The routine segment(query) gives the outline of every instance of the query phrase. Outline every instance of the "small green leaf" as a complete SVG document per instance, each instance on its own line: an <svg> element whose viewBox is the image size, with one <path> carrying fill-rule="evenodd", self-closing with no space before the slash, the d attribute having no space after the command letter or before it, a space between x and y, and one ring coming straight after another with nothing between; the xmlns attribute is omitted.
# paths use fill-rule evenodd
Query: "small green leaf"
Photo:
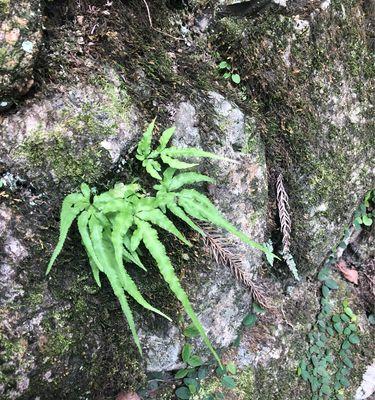
<svg viewBox="0 0 375 400"><path fill-rule="evenodd" d="M201 366L198 370L198 379L202 380L206 378L208 375L209 371L207 367L203 366Z"/></svg>
<svg viewBox="0 0 375 400"><path fill-rule="evenodd" d="M219 368L216 368L215 372L218 377L222 377L226 372L226 369L221 367L217 367Z"/></svg>
<svg viewBox="0 0 375 400"><path fill-rule="evenodd" d="M327 386L326 384L321 387L321 392L325 395L329 395L331 394L331 390L328 385Z"/></svg>
<svg viewBox="0 0 375 400"><path fill-rule="evenodd" d="M185 337L191 338L198 337L200 334L197 328L192 324L191 324L186 328L184 329L183 333Z"/></svg>
<svg viewBox="0 0 375 400"><path fill-rule="evenodd" d="M341 377L340 382L343 386L347 388L348 387L350 386L350 383L346 377Z"/></svg>
<svg viewBox="0 0 375 400"><path fill-rule="evenodd" d="M160 143L157 149L157 153L158 151L159 153L165 149L170 139L174 133L176 129L175 127L170 127L163 132L159 140L159 144Z"/></svg>
<svg viewBox="0 0 375 400"><path fill-rule="evenodd" d="M221 69L229 69L231 68L230 64L225 61L221 61L218 66Z"/></svg>
<svg viewBox="0 0 375 400"><path fill-rule="evenodd" d="M324 281L329 278L330 273L330 269L325 267L321 269L318 275L318 278L320 281Z"/></svg>
<svg viewBox="0 0 375 400"><path fill-rule="evenodd" d="M191 352L192 348L189 344L185 344L182 351L182 357L183 361L187 363L189 360L191 356Z"/></svg>
<svg viewBox="0 0 375 400"><path fill-rule="evenodd" d="M346 350L350 348L351 344L348 340L345 340L342 344L341 348L344 350Z"/></svg>
<svg viewBox="0 0 375 400"><path fill-rule="evenodd" d="M334 334L334 333L333 329L329 326L326 328L328 334L331 336L335 335Z"/></svg>
<svg viewBox="0 0 375 400"><path fill-rule="evenodd" d="M308 381L309 378L309 374L306 370L302 370L301 372L301 376L304 381Z"/></svg>
<svg viewBox="0 0 375 400"><path fill-rule="evenodd" d="M346 327L343 332L346 336L349 336L352 332L350 328L348 327Z"/></svg>
<svg viewBox="0 0 375 400"><path fill-rule="evenodd" d="M347 367L352 368L353 368L353 365L351 361L348 357L344 357L343 360L343 362Z"/></svg>
<svg viewBox="0 0 375 400"><path fill-rule="evenodd" d="M137 146L137 153L139 157L140 160L144 160L149 154L151 151L151 145L152 135L154 128L156 119L154 119L148 126Z"/></svg>
<svg viewBox="0 0 375 400"><path fill-rule="evenodd" d="M237 84L239 84L241 80L240 76L237 74L232 74L231 77L232 81Z"/></svg>
<svg viewBox="0 0 375 400"><path fill-rule="evenodd" d="M196 393L198 388L198 383L196 379L190 378L186 378L184 379L184 383L189 389L189 390L191 393L192 394Z"/></svg>
<svg viewBox="0 0 375 400"><path fill-rule="evenodd" d="M227 72L223 74L223 78L226 79L230 78L231 74L230 72Z"/></svg>
<svg viewBox="0 0 375 400"><path fill-rule="evenodd" d="M267 311L258 304L259 303L254 302L253 305L253 309L254 313L263 314Z"/></svg>
<svg viewBox="0 0 375 400"><path fill-rule="evenodd" d="M362 218L360 217L358 217L354 220L353 225L354 226L356 230L360 230L361 228Z"/></svg>
<svg viewBox="0 0 375 400"><path fill-rule="evenodd" d="M233 375L236 374L237 370L236 365L232 362L231 362L226 365L226 367L227 371L231 374Z"/></svg>
<svg viewBox="0 0 375 400"><path fill-rule="evenodd" d="M190 392L188 388L184 386L179 388L178 388L175 393L178 399L185 400L191 399L190 398Z"/></svg>
<svg viewBox="0 0 375 400"><path fill-rule="evenodd" d="M346 323L349 322L350 322L350 318L345 314L341 313L343 314L340 314L340 317L342 321Z"/></svg>
<svg viewBox="0 0 375 400"><path fill-rule="evenodd" d="M354 333L350 335L348 339L351 342L349 343L355 344L359 344L360 342L360 340L358 336Z"/></svg>
<svg viewBox="0 0 375 400"><path fill-rule="evenodd" d="M337 290L339 287L336 281L330 278L326 280L325 279L325 284L328 288L333 290Z"/></svg>
<svg viewBox="0 0 375 400"><path fill-rule="evenodd" d="M188 370L186 369L182 369L180 370L175 374L175 378L177 379L181 379L187 376L188 372Z"/></svg>
<svg viewBox="0 0 375 400"><path fill-rule="evenodd" d="M367 214L364 214L362 217L362 221L365 226L371 226L373 222L374 221L370 218L369 218Z"/></svg>
<svg viewBox="0 0 375 400"><path fill-rule="evenodd" d="M243 323L246 327L250 327L254 326L257 320L257 316L254 314L250 313L244 318Z"/></svg>
<svg viewBox="0 0 375 400"><path fill-rule="evenodd" d="M343 334L343 327L341 323L334 323L334 327L337 332L341 334L342 332Z"/></svg>
<svg viewBox="0 0 375 400"><path fill-rule="evenodd" d="M332 318L333 322L337 322L336 323L341 321L340 316L336 314L336 316L335 314Z"/></svg>
<svg viewBox="0 0 375 400"><path fill-rule="evenodd" d="M323 285L322 288L322 293L325 298L329 297L330 291L331 290L327 287L329 286Z"/></svg>
<svg viewBox="0 0 375 400"><path fill-rule="evenodd" d="M351 318L354 314L350 307L345 307L344 310L345 314L346 314Z"/></svg>
<svg viewBox="0 0 375 400"><path fill-rule="evenodd" d="M202 365L203 363L202 359L199 356L195 355L193 356L191 356L187 362L192 367L197 367Z"/></svg>
<svg viewBox="0 0 375 400"><path fill-rule="evenodd" d="M195 394L196 393L198 389L197 386L194 385L194 384L191 384L187 385L191 393L191 394Z"/></svg>
<svg viewBox="0 0 375 400"><path fill-rule="evenodd" d="M221 378L221 382L224 387L230 389L232 389L236 387L236 383L234 379L231 377L227 375L225 375Z"/></svg>
<svg viewBox="0 0 375 400"><path fill-rule="evenodd" d="M351 325L350 323L348 327L352 332L356 332L357 328L355 324L351 323Z"/></svg>

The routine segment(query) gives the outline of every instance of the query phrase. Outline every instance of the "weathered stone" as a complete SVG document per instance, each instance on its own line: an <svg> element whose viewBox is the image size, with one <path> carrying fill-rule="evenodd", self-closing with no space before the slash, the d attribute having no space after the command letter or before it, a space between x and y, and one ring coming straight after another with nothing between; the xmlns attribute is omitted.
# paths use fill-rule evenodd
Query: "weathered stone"
<svg viewBox="0 0 375 400"><path fill-rule="evenodd" d="M34 65L42 38L42 6L40 0L4 0L0 2L0 110L5 109L12 105L14 100L27 93L33 84L33 69Z"/></svg>
<svg viewBox="0 0 375 400"><path fill-rule="evenodd" d="M102 72L111 78L99 78L92 84L79 84L62 88L56 87L50 93L38 96L33 100L26 101L25 107L17 113L5 116L0 131L2 144L0 155L5 171L25 178L41 189L57 183L71 190L83 181L91 183L110 170L117 162L122 152L128 152L133 148L140 133L137 127L137 116L135 108L131 105L126 91L121 87L120 78L109 69Z"/></svg>
<svg viewBox="0 0 375 400"><path fill-rule="evenodd" d="M371 395L375 394L375 365L374 363L371 365L369 365L365 372L364 376L363 374L363 379L355 394L355 400L362 400L369 399Z"/></svg>
<svg viewBox="0 0 375 400"><path fill-rule="evenodd" d="M149 258L147 276L129 268L141 290L150 301L173 318L171 324L131 303L146 358L140 359L120 307L104 278L101 290L95 286L77 230L73 227L49 279L43 273L58 236L58 214L62 197L84 180L101 188L111 186L114 181L139 176L139 169L129 157L147 120L158 114L159 129L176 122L176 146L195 146L227 156L239 162L202 161L201 170L216 178L216 184L201 188L233 224L261 243L271 234L275 245L281 239L274 210L273 177L282 170L292 209L293 251L301 271L314 273L330 249L339 240L364 192L373 185L372 161L370 61L361 3L350 0L327 0L310 15L287 17L266 13L253 22L226 19L214 26L215 16L200 8L203 1L192 1L196 14L168 12L163 1L149 2L155 28L163 21L163 33L184 34L185 41L159 40L166 37L145 25L145 9L134 2L107 2L105 6L91 6L83 16L84 2L46 2L49 12L59 23L66 18L67 25L59 26L52 36L48 26L54 18L48 18L45 53L48 69L42 89L1 119L0 182L0 397L6 399L63 398L69 400L92 398L113 399L120 392L132 392L145 385L145 372L182 367L180 352L185 341L181 330L189 323ZM228 400L282 400L311 398L309 387L295 374L299 362L308 345L306 337L318 313L320 284L309 279L296 285L277 279L286 266L279 264L271 271L263 267L261 254L243 246L228 235L244 258L247 272L256 279L267 274L274 309L258 316L257 324L249 330L241 329L241 320L250 311L251 297L228 269L215 264L192 232L186 232L195 247L190 249L160 234L183 285L214 346L226 348L241 331L240 346L224 354L225 361L234 359L240 367L237 390L228 394ZM335 275L340 287L333 300L336 306L348 297L361 327L361 346L353 351L352 387L347 391L349 400L360 385L365 367L371 363L372 334L360 292ZM241 77L240 86L214 72L217 59L228 60ZM155 374L169 380L169 388L154 394L160 378L152 380L150 399L171 400L176 386L167 374ZM358 266L374 253L361 236L350 246L358 252ZM198 338L193 340L194 352L206 358L207 352ZM18 33L10 28L6 39L15 46ZM106 60L107 69L92 59ZM30 51L30 44L22 42L24 51ZM221 391L220 381L215 378L213 384ZM205 398L209 390L193 399ZM224 96L207 90L220 90Z"/></svg>

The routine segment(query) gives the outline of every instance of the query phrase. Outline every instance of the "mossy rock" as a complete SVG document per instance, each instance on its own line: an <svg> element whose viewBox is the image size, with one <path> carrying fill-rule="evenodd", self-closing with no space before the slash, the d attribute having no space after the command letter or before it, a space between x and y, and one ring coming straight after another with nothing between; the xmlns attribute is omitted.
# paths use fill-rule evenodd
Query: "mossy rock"
<svg viewBox="0 0 375 400"><path fill-rule="evenodd" d="M28 102L26 107L19 112L5 117L0 132L4 145L1 156L7 172L19 177L39 188L52 187L57 184L64 191L74 190L83 181L92 184L108 173L117 163L121 155L133 148L140 133L137 123L138 117L135 109L130 100L125 87L113 70L103 69L95 80L72 86L68 86L61 92L51 86L49 94L40 95Z"/></svg>

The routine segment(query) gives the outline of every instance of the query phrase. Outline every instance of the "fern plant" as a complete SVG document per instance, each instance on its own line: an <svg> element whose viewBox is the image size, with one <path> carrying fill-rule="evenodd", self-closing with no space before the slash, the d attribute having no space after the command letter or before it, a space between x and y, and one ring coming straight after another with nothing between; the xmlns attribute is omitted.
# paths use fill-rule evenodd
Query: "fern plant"
<svg viewBox="0 0 375 400"><path fill-rule="evenodd" d="M156 150L151 147L155 120L149 126L138 144L136 157L151 176L159 181L154 187L154 195L147 195L138 183L123 184L118 182L113 189L95 196L89 186L83 182L80 192L67 195L63 201L60 219L60 233L58 242L49 262L46 274L48 274L61 250L72 223L76 220L79 232L89 260L94 278L100 288L100 273L105 274L120 304L140 353L142 352L133 317L128 301L128 295L145 308L161 315L169 320L170 318L150 304L142 295L126 269L124 263L132 263L140 268L145 269L139 256L139 247L142 242L154 260L160 272L170 289L181 303L205 343L219 363L221 363L193 309L187 295L181 285L156 229L160 228L172 234L190 247L191 244L168 217L168 213L173 214L203 236L204 232L192 219L203 221L225 229L238 237L244 242L266 253L269 258L274 256L266 247L253 241L227 221L206 196L191 188L184 188L184 186L202 182L214 182L210 177L191 171L182 171L197 165L178 159L182 157L200 157L223 158L196 148L184 148L166 147L175 129L171 127L162 133Z"/></svg>

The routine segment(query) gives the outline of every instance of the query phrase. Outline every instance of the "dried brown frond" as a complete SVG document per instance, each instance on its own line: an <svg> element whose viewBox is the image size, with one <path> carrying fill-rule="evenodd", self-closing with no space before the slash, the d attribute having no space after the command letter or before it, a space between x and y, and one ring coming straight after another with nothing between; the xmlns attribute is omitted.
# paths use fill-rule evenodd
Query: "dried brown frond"
<svg viewBox="0 0 375 400"><path fill-rule="evenodd" d="M228 266L236 278L236 279L245 285L249 290L254 300L263 307L269 309L274 308L270 303L269 299L265 293L264 289L260 284L253 281L244 267L244 257L236 252L233 243L221 234L221 232L206 223L201 222L199 227L204 231L206 236L202 238L206 250L214 259L218 264Z"/></svg>
<svg viewBox="0 0 375 400"><path fill-rule="evenodd" d="M290 247L291 223L289 212L289 198L285 189L283 182L283 178L282 174L279 174L276 184L277 196L277 202L281 227L282 234L283 252L285 254L289 253Z"/></svg>

